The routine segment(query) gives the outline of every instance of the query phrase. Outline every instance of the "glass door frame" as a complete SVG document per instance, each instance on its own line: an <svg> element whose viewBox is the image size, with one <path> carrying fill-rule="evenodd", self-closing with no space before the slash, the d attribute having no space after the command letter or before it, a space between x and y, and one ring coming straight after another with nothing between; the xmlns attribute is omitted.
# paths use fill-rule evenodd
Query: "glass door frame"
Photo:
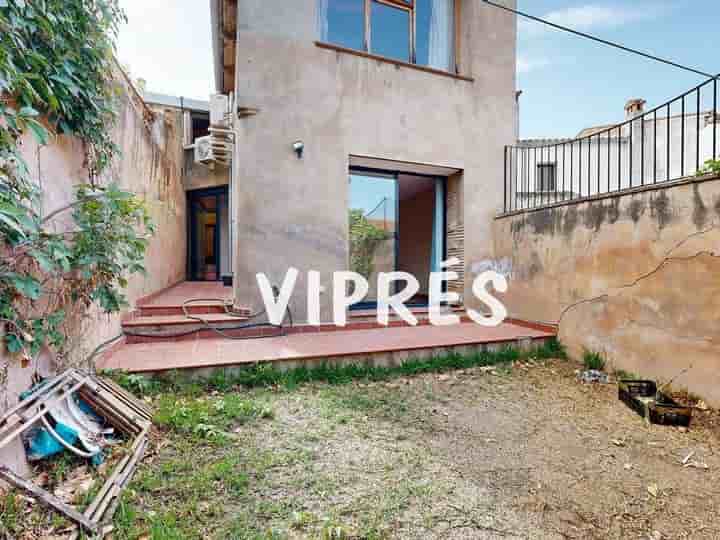
<svg viewBox="0 0 720 540"><path fill-rule="evenodd" d="M222 274L222 225L221 200L223 196L229 197L229 186L221 186L187 191L187 236L188 240L187 255L187 281L196 282L204 282L223 281ZM195 211L195 205L201 198L215 197L216 204L213 246L216 266L216 280L198 279L199 269L198 259L201 254L196 253L197 243L197 215Z"/></svg>
<svg viewBox="0 0 720 540"><path fill-rule="evenodd" d="M353 175L363 176L381 176L393 181L395 185L395 204L396 208L395 221L394 271L396 270L399 258L399 248L401 240L400 211L399 175L404 174L429 179L436 180L436 206L433 218L433 246L431 254L430 268L432 272L440 271L439 264L447 259L447 177L409 172L363 167L349 166L348 178ZM350 306L350 310L360 310L377 309L377 301L364 301ZM437 253L436 244L439 238L442 244L442 249ZM406 304L410 307L426 307L422 304ZM442 203L441 216L437 208L437 201ZM348 210L351 206L350 192L348 192ZM447 281L443 286L443 292L447 291ZM438 236L438 231L443 232Z"/></svg>

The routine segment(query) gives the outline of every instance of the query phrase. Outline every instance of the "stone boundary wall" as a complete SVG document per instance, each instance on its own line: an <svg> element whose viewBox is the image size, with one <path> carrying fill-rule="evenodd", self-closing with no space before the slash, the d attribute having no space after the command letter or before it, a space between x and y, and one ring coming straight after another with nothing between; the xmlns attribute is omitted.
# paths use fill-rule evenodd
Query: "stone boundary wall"
<svg viewBox="0 0 720 540"><path fill-rule="evenodd" d="M720 328L717 319L720 314L720 177L705 176L557 205L548 208L502 215L494 223L495 259L485 264L509 276L509 291L503 298L513 317L559 324L560 337L574 357L581 357L584 348L606 354L610 367L665 381L677 377L685 368L690 370L675 381L674 387L688 389L720 407Z"/></svg>

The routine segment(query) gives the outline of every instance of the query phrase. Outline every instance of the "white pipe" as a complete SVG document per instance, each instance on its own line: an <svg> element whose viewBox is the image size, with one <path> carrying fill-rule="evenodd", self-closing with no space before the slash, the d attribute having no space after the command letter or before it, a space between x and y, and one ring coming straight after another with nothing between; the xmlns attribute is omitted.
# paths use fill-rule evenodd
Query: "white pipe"
<svg viewBox="0 0 720 540"><path fill-rule="evenodd" d="M68 450L81 457L88 458L95 457L96 453L85 452L74 447L68 443L60 436L55 431L51 426L47 420L46 415L43 415L41 420L45 427L48 432L64 447Z"/></svg>

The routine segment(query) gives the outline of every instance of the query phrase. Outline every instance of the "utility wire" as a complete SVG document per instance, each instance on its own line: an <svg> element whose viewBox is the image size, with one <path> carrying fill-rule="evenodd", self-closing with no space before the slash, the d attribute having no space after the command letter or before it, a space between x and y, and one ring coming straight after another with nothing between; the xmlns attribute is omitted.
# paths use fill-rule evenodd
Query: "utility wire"
<svg viewBox="0 0 720 540"><path fill-rule="evenodd" d="M487 4L500 9L513 13L517 15L549 26L602 44L644 57L648 59L668 65L711 79L715 79L720 78L720 74L713 75L694 68L690 67L635 49L570 28L552 22L547 20L497 3L491 0L482 0Z"/></svg>

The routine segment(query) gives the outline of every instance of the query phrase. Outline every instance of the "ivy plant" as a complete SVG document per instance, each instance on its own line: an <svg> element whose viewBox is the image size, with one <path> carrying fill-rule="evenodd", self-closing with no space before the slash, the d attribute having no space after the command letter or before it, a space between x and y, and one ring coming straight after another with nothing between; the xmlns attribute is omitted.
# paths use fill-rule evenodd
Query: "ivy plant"
<svg viewBox="0 0 720 540"><path fill-rule="evenodd" d="M386 231L370 222L364 214L362 210L352 208L349 212L350 259L350 266L352 270L369 279L374 272L374 260L376 252L380 245L391 236Z"/></svg>
<svg viewBox="0 0 720 540"><path fill-rule="evenodd" d="M7 351L21 357L26 365L34 361L40 351L49 346L61 359L67 355L68 338L95 303L108 313L118 312L126 303L123 292L132 273L144 272L144 255L153 225L143 201L130 192L120 189L112 179L109 166L120 154L111 134L115 122L117 86L114 81L114 41L125 16L115 0L0 0L0 251L0 329ZM59 133L74 136L84 143L87 178L77 178L72 202L44 215L43 193L23 158L19 147L24 137L31 134L40 146L47 144ZM0 384L6 384L8 363L3 364Z"/></svg>
<svg viewBox="0 0 720 540"><path fill-rule="evenodd" d="M720 174L720 160L707 160L703 168L698 171L698 176L703 176L709 174Z"/></svg>

